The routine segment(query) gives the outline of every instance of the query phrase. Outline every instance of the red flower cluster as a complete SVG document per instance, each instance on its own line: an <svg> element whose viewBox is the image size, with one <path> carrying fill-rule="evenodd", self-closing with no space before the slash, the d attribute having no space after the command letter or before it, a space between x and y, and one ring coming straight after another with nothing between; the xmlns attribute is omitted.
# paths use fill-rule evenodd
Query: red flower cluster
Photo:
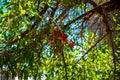
<svg viewBox="0 0 120 80"><path fill-rule="evenodd" d="M71 45L72 47L73 49L76 44L76 43L71 40L70 41L69 43L67 39L68 37L69 36L62 31L58 31L57 29L54 29L52 33L52 40L51 38L50 43L55 50L55 45L53 44L56 44L57 46L58 42L60 42L64 44ZM60 54L60 51L59 52Z"/></svg>
<svg viewBox="0 0 120 80"><path fill-rule="evenodd" d="M62 31L60 31L60 33L58 37L58 39L62 41L63 42L61 43L68 44L67 37L68 39L68 35L67 35Z"/></svg>
<svg viewBox="0 0 120 80"><path fill-rule="evenodd" d="M54 36L58 34L58 30L56 29L54 29L52 33L52 37L56 37Z"/></svg>
<svg viewBox="0 0 120 80"><path fill-rule="evenodd" d="M60 41L64 44L68 44L67 37L69 36L62 31L58 31L57 29L54 29L52 33L52 39L50 41L51 45L53 42L57 43L59 42L57 41ZM53 40L54 40L55 41L53 41Z"/></svg>

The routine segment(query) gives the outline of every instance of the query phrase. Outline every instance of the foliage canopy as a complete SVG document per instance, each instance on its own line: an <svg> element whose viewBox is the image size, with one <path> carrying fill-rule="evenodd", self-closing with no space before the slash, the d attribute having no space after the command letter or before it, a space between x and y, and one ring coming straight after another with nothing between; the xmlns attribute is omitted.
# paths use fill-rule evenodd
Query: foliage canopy
<svg viewBox="0 0 120 80"><path fill-rule="evenodd" d="M21 79L27 80L29 76L32 77L36 80L42 79L43 77L47 80L94 80L103 80L110 79L115 80L120 79L119 75L120 73L120 64L119 66L120 58L120 35L118 34L120 31L119 12L120 6L120 1L118 0L112 1L114 0L56 0L4 0L6 1L1 1L0 6L0 64L0 69L5 78L10 78L11 75L13 77L17 76Z"/></svg>

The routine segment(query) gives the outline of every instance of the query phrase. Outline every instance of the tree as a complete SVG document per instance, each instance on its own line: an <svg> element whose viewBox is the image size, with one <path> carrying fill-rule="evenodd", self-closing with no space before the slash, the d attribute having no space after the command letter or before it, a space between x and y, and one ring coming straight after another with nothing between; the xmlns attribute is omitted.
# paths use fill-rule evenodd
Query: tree
<svg viewBox="0 0 120 80"><path fill-rule="evenodd" d="M1 33L0 38L0 61L1 59L0 66L1 70L7 79L11 73L13 78L18 74L19 79L23 79L27 80L29 76L32 77L36 80L40 79L44 76L49 80L72 80L77 79L75 80L88 79L119 79L119 66L118 54L115 53L119 51L119 35L117 34L116 27L118 30L119 22L115 23L115 19L117 22L119 18L111 15L119 15L118 11L120 8L119 6L120 2L119 0L111 1L108 0L102 1L102 4L99 4L100 0L96 1L92 0L47 0L25 0L27 1L21 0L14 0L12 1L1 2L4 3L0 7L0 13L1 17L0 18L1 22L0 24L1 28L0 29Z"/></svg>

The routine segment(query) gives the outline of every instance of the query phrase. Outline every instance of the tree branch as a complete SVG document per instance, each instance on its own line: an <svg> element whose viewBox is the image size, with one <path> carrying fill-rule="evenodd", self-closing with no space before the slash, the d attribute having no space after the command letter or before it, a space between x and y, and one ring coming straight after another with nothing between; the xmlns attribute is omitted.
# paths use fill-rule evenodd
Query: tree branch
<svg viewBox="0 0 120 80"><path fill-rule="evenodd" d="M108 34L107 32L106 34L105 34L99 38L95 44L91 46L83 56L78 60L76 64L82 59L86 56L84 55L87 55L97 44L105 38Z"/></svg>
<svg viewBox="0 0 120 80"><path fill-rule="evenodd" d="M65 15L63 14L67 14L65 13L70 10L72 6L71 6L69 3L67 8L65 8L65 10L54 20L56 21Z"/></svg>
<svg viewBox="0 0 120 80"><path fill-rule="evenodd" d="M115 76L116 72L116 63L117 61L115 53L115 48L114 50L115 47L112 35L112 30L110 28L108 21L107 16L104 9L103 9L102 13L103 15L103 20L106 26L106 31L109 35L109 38L112 49L112 53L114 66L114 79L116 80L116 76L115 78L116 74Z"/></svg>
<svg viewBox="0 0 120 80"><path fill-rule="evenodd" d="M64 26L65 28L69 26L69 25L82 18L88 15L93 12L96 12L101 14L102 10L103 7L106 11L106 13L111 11L115 10L115 8L107 10L108 8L116 6L113 4L115 3L110 2L106 2L106 3L100 5L87 12L86 12L83 14L79 16L71 21L70 21L65 25ZM118 8L117 7L117 9L118 9Z"/></svg>

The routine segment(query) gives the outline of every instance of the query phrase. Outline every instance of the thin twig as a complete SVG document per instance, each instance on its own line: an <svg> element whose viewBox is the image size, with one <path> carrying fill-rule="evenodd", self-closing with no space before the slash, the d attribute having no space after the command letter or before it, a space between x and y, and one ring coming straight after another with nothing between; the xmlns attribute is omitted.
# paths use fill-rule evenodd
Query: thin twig
<svg viewBox="0 0 120 80"><path fill-rule="evenodd" d="M87 55L97 44L105 38L108 34L104 34L104 35L99 38L101 39L98 39L96 43L90 47L87 51L76 63L76 64L82 59L86 56L84 55Z"/></svg>
<svg viewBox="0 0 120 80"><path fill-rule="evenodd" d="M67 68L67 66L65 60L64 54L62 50L61 54L63 59L62 59L64 64L65 72L65 74L66 80L68 80Z"/></svg>

